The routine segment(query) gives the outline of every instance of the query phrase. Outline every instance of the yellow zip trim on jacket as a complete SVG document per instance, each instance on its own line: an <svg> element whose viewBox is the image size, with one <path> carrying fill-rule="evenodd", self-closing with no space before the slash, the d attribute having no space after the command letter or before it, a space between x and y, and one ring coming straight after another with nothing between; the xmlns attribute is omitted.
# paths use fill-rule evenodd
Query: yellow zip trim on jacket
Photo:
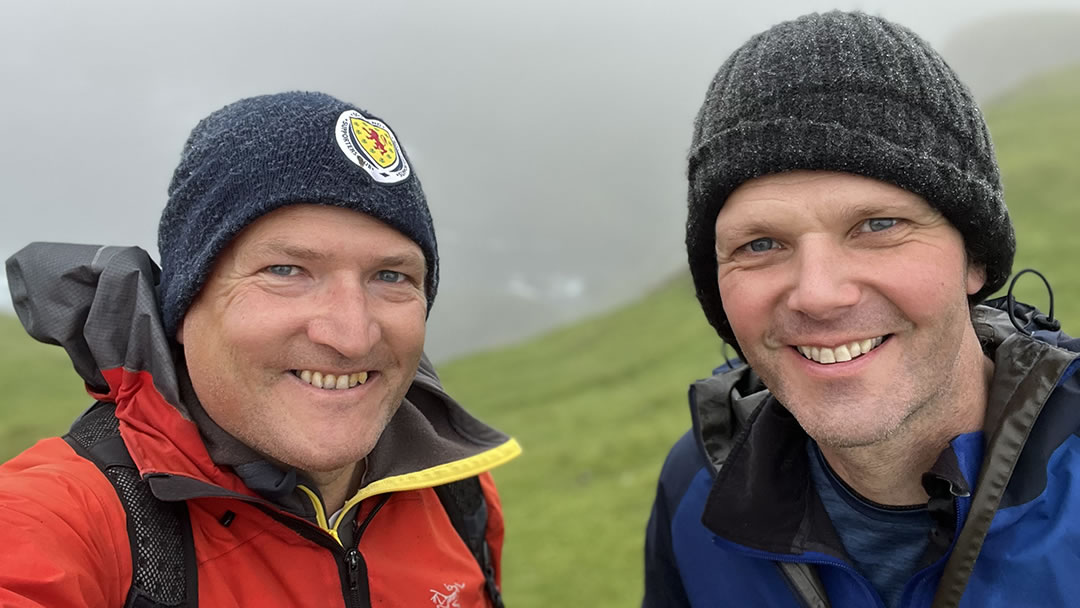
<svg viewBox="0 0 1080 608"><path fill-rule="evenodd" d="M470 457L421 470L378 480L361 489L342 506L341 513L346 513L355 505L369 497L386 493L412 490L443 485L478 475L508 462L521 454L521 446L515 439L511 438L503 444ZM329 524L322 502L313 491L302 485L297 486L306 494L314 505L317 524L341 545L338 528L343 518L339 518L332 528Z"/></svg>
<svg viewBox="0 0 1080 608"><path fill-rule="evenodd" d="M320 528L332 536L339 545L342 545L336 527L332 528L330 526L321 500L313 491L303 485L296 486L307 495L314 507L316 514L316 520Z"/></svg>

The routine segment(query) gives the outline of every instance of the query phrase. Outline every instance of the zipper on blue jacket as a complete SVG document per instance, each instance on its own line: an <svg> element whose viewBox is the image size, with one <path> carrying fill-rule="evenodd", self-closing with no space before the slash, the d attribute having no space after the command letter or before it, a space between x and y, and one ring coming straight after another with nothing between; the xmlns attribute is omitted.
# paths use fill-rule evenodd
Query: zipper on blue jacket
<svg viewBox="0 0 1080 608"><path fill-rule="evenodd" d="M955 526L952 540L948 549L942 557L932 564L915 573L905 585L901 598L900 606L908 606L912 600L915 592L931 574L943 572L945 564L954 549L960 533L963 519L962 514L966 509L961 509L961 501L969 504L971 500L970 496L958 496L954 498ZM933 592L928 603L933 602ZM936 588L932 591L936 593Z"/></svg>

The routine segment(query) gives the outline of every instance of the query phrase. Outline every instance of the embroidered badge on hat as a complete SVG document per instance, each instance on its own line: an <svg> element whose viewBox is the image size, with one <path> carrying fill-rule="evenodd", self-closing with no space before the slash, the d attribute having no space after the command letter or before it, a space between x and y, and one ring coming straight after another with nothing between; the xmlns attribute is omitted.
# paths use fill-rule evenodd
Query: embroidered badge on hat
<svg viewBox="0 0 1080 608"><path fill-rule="evenodd" d="M341 113L338 119L335 131L338 145L349 159L362 168L377 182L390 184L400 182L409 177L410 168L406 159L394 134L386 124L379 120L367 117L355 109Z"/></svg>

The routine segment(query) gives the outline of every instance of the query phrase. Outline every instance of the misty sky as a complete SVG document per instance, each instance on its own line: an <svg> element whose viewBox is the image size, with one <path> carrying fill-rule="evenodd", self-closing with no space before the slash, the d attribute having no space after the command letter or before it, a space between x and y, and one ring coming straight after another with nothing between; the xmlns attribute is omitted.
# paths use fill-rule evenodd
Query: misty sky
<svg viewBox="0 0 1080 608"><path fill-rule="evenodd" d="M441 290L429 326L429 350L437 359L482 345L504 342L629 299L683 269L684 164L692 118L710 78L725 57L754 32L811 10L860 8L904 23L940 47L954 32L981 19L1023 8L1080 10L1077 0L1007 1L1002 0L818 2L590 2L586 0L533 2L422 0L390 3L309 1L63 2L0 2L0 260L34 239L142 246L156 257L155 232L168 181L188 132L200 117L240 97L291 89L323 90L381 115L399 135L429 196L442 258ZM11 304L1 283L0 309Z"/></svg>

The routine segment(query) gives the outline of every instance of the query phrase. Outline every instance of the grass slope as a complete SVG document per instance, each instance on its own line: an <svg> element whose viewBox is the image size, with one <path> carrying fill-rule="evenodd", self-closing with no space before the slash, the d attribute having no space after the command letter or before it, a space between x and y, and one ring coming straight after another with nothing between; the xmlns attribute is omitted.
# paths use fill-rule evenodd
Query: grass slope
<svg viewBox="0 0 1080 608"><path fill-rule="evenodd" d="M688 426L686 386L723 360L718 339L702 318L687 278L679 278L621 310L579 323L517 346L467 357L441 366L441 375L450 392L482 418L515 435L525 446L524 456L496 472L507 517L504 587L510 604L520 608L556 606L628 606L640 602L643 533L659 469L670 445ZM1080 71L1079 67L1032 81L987 110L1020 243L1016 267L1034 266L1045 272L1055 286L1057 314L1075 334L1080 320L1080 276L1069 264L1079 241L1074 232L1080 224L1080 175L1074 165L1080 154ZM62 432L88 402L61 349L32 343L13 318L0 318L0 459L9 457L43 436ZM1018 295L1045 308L1046 294L1037 279L1026 279L1019 286Z"/></svg>
<svg viewBox="0 0 1080 608"><path fill-rule="evenodd" d="M986 114L1002 170L1006 197L1017 232L1018 247L1014 270L1030 267L1038 269L1047 276L1055 292L1055 314L1073 334L1080 332L1080 274L1072 262L1080 253L1080 102L1080 65L1031 79L987 109ZM1026 276L1018 281L1016 294L1046 311L1048 304L1047 291L1037 277Z"/></svg>
<svg viewBox="0 0 1080 608"><path fill-rule="evenodd" d="M36 342L27 335L19 321L12 316L0 315L0 461L7 460L41 438L66 432L73 419L91 403L65 352L61 348Z"/></svg>
<svg viewBox="0 0 1080 608"><path fill-rule="evenodd" d="M523 345L469 357L442 368L444 384L473 411L515 435L524 446L524 456L497 472L507 520L505 584L510 606L627 606L640 596L641 547L649 506L664 453L688 427L687 381L706 376L721 357L720 344L700 313L688 279L680 279L622 311L574 325Z"/></svg>

